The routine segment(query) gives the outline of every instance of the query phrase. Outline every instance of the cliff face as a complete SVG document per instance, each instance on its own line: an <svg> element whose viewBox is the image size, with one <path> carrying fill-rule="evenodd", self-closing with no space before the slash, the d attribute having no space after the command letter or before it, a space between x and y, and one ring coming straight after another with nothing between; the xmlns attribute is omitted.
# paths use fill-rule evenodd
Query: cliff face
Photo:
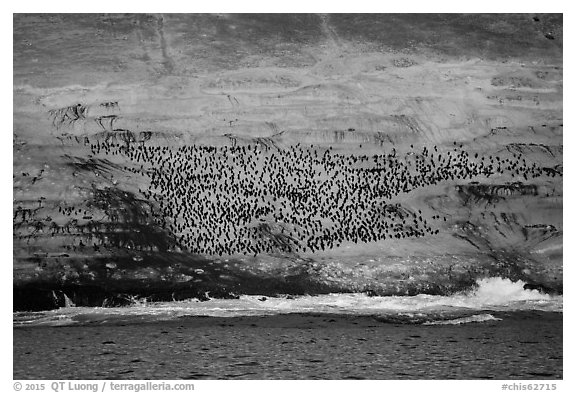
<svg viewBox="0 0 576 393"><path fill-rule="evenodd" d="M562 291L562 116L562 16L552 15L338 15L15 15L14 20L14 284L16 309L52 308L70 301L79 305L122 305L141 295L160 300L241 294L312 293L361 290L376 294L447 293L471 286L477 278L494 275L523 280L546 291Z"/></svg>

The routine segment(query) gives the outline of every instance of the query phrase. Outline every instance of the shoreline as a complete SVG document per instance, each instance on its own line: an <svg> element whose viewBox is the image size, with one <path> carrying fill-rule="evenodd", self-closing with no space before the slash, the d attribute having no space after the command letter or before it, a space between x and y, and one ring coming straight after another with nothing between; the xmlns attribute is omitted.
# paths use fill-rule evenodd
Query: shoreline
<svg viewBox="0 0 576 393"><path fill-rule="evenodd" d="M315 282L313 277L303 278L301 282L278 279L268 279L254 278L252 283L237 284L231 287L227 287L221 283L204 283L193 285L187 283L143 282L112 282L56 285L50 282L31 282L13 286L13 312L49 311L69 306L115 308L137 305L143 303L154 303L176 301L196 301L205 302L213 300L240 299L240 296L259 296L290 299L296 296L316 296L332 294L364 294L369 297L415 296L420 295L445 296L468 292L477 288L478 277L474 282L471 277L467 280L432 285L428 283L424 286L420 282L398 283L395 289L388 291L370 287L357 291L332 282L332 286ZM538 283L529 281L523 283L524 290L535 290L542 294L555 296L563 294L563 287L551 287ZM512 283L521 279L511 279Z"/></svg>

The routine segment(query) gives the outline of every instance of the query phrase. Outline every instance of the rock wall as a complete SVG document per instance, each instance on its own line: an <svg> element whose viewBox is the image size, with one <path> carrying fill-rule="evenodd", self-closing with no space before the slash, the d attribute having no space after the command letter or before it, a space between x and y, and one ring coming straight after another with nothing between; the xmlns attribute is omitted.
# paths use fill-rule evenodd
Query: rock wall
<svg viewBox="0 0 576 393"><path fill-rule="evenodd" d="M525 281L546 291L562 292L562 234L563 118L562 15L14 15L14 54L13 221L15 309L47 309L71 303L79 305L120 305L142 297L155 300L236 296L240 294L313 293L360 291L381 295L452 292L472 286L478 277L496 275ZM266 246L257 252L211 252L184 242L192 224L166 207L174 197L153 187L151 173L163 162L166 176L203 174L197 166L175 171L174 155L193 146L215 150L210 171L224 161L233 174L228 184L256 173L270 173L270 179L255 183L266 196L256 206L269 211L253 213L241 228L258 232L249 240ZM279 172L270 168L274 158L287 151L337 158L333 167L319 165L310 173L290 169L293 179L311 179L309 190L320 197L318 217L289 226L277 214L294 212L292 194L279 197L274 187L266 187ZM237 159L250 159L243 148L259 148L260 155L249 171L221 152L238 154ZM344 206L341 199L363 183L370 194ZM221 206L217 199L187 200L192 208ZM320 210L349 213L353 220L328 219ZM329 199L319 184L331 180L335 197ZM320 248L320 234L337 240ZM356 235L338 235L338 228L358 231ZM193 182L183 182L180 189L193 192ZM355 186L337 195L346 181ZM237 193L216 190L211 197ZM407 168L401 173L390 175L391 168ZM207 185L211 182L197 176L196 184ZM141 154L157 151L154 161ZM289 181L286 186L294 193L298 188ZM212 228L201 221L194 228ZM294 158L296 166L308 161Z"/></svg>

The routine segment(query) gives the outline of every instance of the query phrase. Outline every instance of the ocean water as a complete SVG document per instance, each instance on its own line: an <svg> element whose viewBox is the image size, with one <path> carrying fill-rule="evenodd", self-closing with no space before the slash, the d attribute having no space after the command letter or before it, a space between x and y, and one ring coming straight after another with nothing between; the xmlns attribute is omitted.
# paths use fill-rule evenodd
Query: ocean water
<svg viewBox="0 0 576 393"><path fill-rule="evenodd" d="M355 379L562 379L562 296L553 296L522 288L524 283L498 278L479 280L477 290L450 296L370 297L364 294L339 294L312 296L266 298L259 296L244 296L236 300L190 301L142 304L121 308L94 308L68 307L48 312L14 313L14 379L25 379Z"/></svg>

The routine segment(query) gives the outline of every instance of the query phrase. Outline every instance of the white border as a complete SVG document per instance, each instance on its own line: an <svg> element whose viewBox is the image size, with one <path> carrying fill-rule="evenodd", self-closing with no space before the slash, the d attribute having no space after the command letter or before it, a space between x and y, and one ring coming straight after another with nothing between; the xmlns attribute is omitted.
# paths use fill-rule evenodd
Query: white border
<svg viewBox="0 0 576 393"><path fill-rule="evenodd" d="M574 361L574 340L570 330L574 323L574 292L571 287L571 280L574 276L574 250L572 243L574 232L571 226L576 216L572 205L575 167L574 134L572 109L574 86L574 62L571 47L574 47L574 18L567 1L509 1L485 0L476 2L454 1L403 1L397 2L356 0L348 2L292 0L286 2L266 1L233 1L211 0L207 2L173 0L153 1L100 0L96 2L22 1L1 4L2 53L4 57L2 77L5 81L1 86L12 86L12 51L12 13L39 12L46 13L77 12L148 12L202 13L209 12L241 13L286 12L359 12L363 13L424 12L444 13L453 12L513 12L564 13L564 66L566 70L564 88L564 107L569 108L564 117L565 140L564 185L564 229L565 233L564 260L565 301L564 306L564 381L555 381L559 386L557 391L567 391L568 386L576 387L575 378L571 371ZM303 390L308 391L326 389L333 391L347 391L358 388L365 391L402 390L407 389L449 392L480 392L501 391L501 382L491 381L333 381L244 381L234 382L196 381L196 391L216 391L233 389L240 392L252 392L276 390L286 391ZM12 231L10 215L12 211L12 201L9 196L13 185L8 168L12 168L12 132L6 130L1 134L0 153L4 170L0 171L1 182L5 187L0 194L2 233L2 303L1 324L4 352L1 371L3 391L12 391ZM2 95L2 109L7 119L13 119L12 92L6 87ZM528 384L537 381L523 381ZM549 384L554 381L542 381Z"/></svg>

